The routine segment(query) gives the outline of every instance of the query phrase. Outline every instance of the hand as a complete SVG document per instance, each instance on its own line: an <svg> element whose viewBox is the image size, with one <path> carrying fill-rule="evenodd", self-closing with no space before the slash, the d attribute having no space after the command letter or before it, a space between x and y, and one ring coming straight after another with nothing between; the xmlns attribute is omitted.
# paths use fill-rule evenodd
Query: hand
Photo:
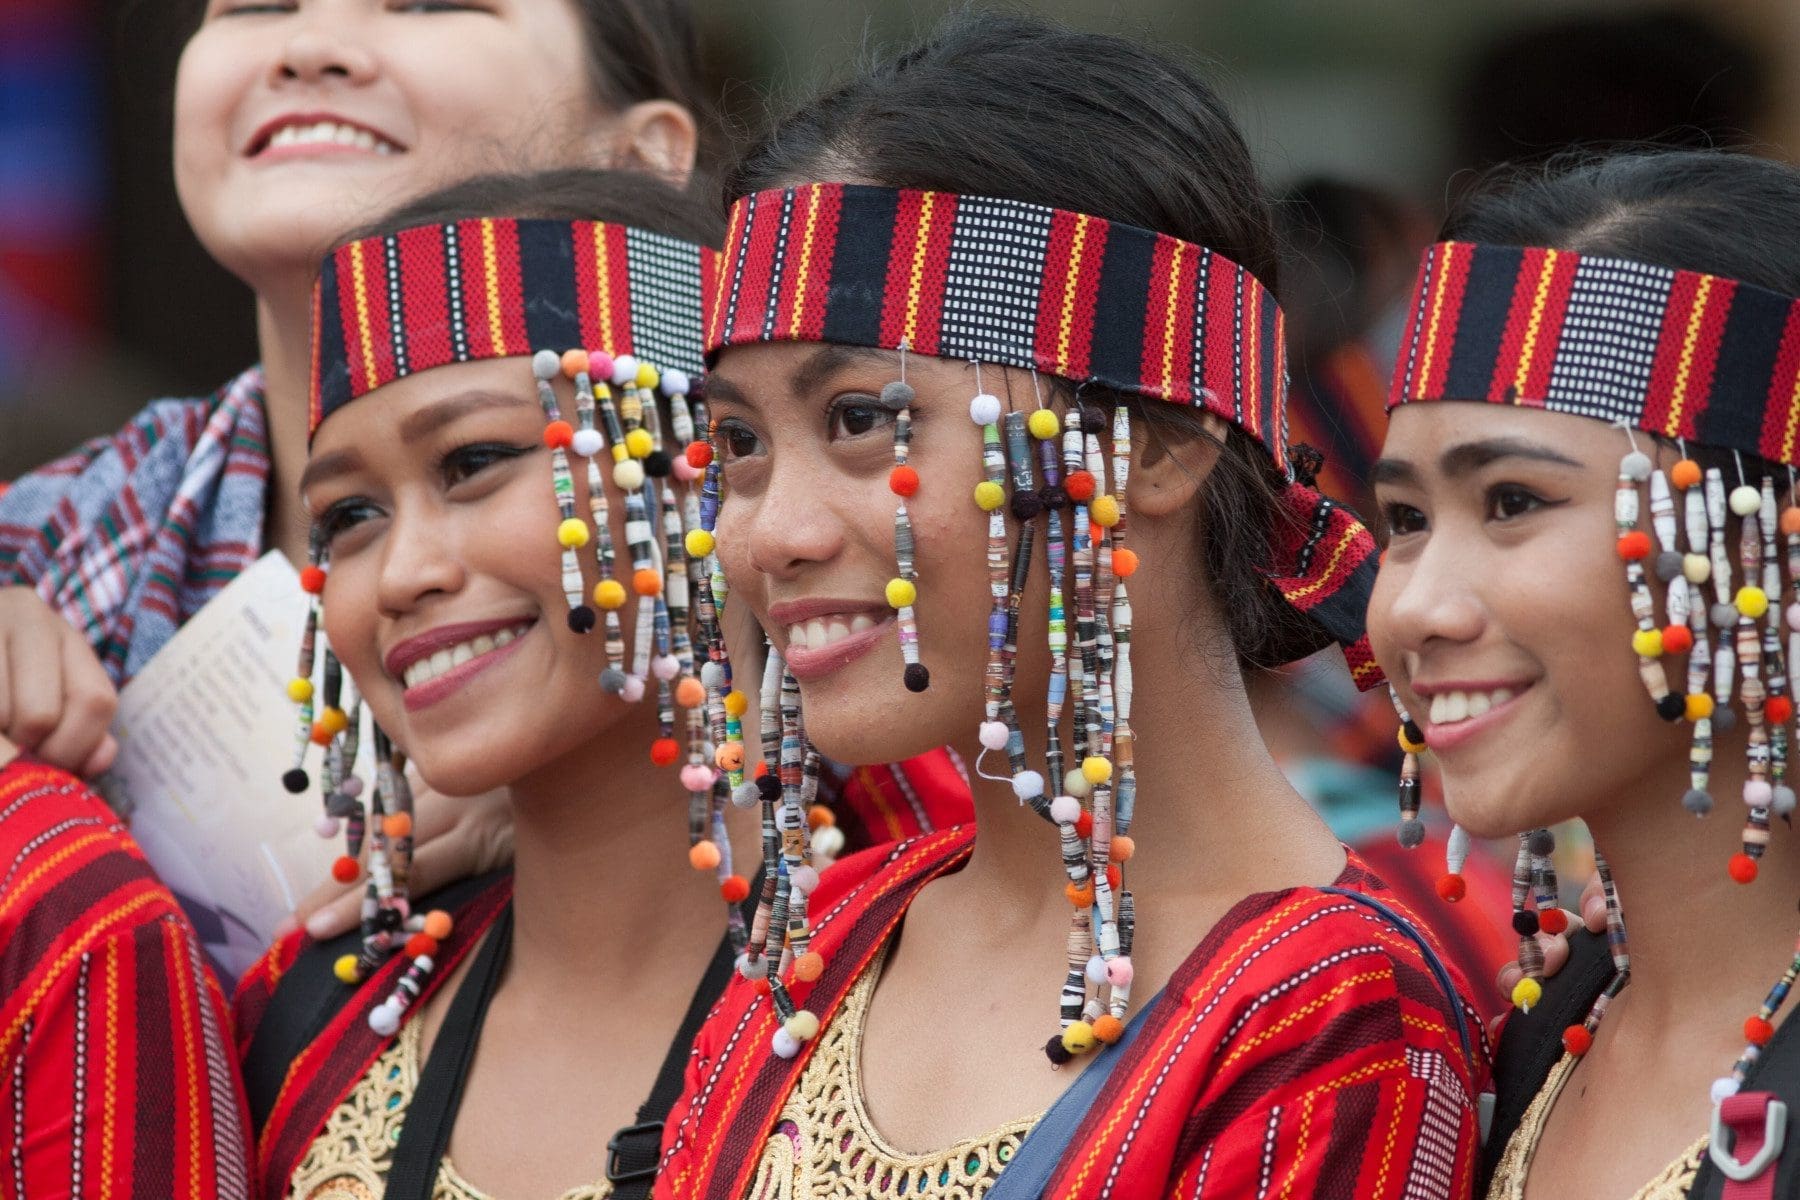
<svg viewBox="0 0 1800 1200"><path fill-rule="evenodd" d="M1573 929L1578 921L1596 935L1606 930L1606 910L1602 886L1598 874L1589 879L1580 897L1580 914L1568 913L1568 927ZM1546 979L1555 976L1568 961L1570 949L1566 932L1552 935L1541 932L1535 935L1544 952L1545 962L1543 974ZM1516 960L1502 967L1496 980L1501 992L1510 1004L1513 989L1523 976L1523 971Z"/></svg>
<svg viewBox="0 0 1800 1200"><path fill-rule="evenodd" d="M19 749L63 770L88 778L104 773L114 762L119 748L108 727L117 708L117 690L84 637L28 587L0 587L0 733Z"/></svg>
<svg viewBox="0 0 1800 1200"><path fill-rule="evenodd" d="M453 882L500 868L512 862L512 816L507 792L503 789L472 797L450 797L429 787L409 764L406 772L413 791L415 844L409 887L413 896L423 896ZM366 879L347 886L329 880L303 899L292 917L276 928L277 939L303 923L314 940L326 940L358 927Z"/></svg>

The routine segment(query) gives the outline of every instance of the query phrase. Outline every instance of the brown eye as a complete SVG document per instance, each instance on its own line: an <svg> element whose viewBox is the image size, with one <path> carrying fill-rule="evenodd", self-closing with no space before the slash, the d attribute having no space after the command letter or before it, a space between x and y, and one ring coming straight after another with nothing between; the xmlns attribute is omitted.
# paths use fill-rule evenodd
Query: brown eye
<svg viewBox="0 0 1800 1200"><path fill-rule="evenodd" d="M719 422L716 433L717 442L723 458L738 459L752 457L760 452L761 445L756 433L740 420L728 419Z"/></svg>
<svg viewBox="0 0 1800 1200"><path fill-rule="evenodd" d="M1412 506L1398 503L1392 503L1383 507L1382 512L1383 520L1387 533L1390 538L1424 531L1427 527L1426 518L1420 510Z"/></svg>
<svg viewBox="0 0 1800 1200"><path fill-rule="evenodd" d="M896 414L869 396L848 396L834 401L829 412L829 435L832 439L861 437L892 424Z"/></svg>
<svg viewBox="0 0 1800 1200"><path fill-rule="evenodd" d="M1543 506L1546 501L1526 488L1517 485L1503 484L1492 489L1489 494L1489 509L1491 518L1499 520L1508 520L1522 516Z"/></svg>

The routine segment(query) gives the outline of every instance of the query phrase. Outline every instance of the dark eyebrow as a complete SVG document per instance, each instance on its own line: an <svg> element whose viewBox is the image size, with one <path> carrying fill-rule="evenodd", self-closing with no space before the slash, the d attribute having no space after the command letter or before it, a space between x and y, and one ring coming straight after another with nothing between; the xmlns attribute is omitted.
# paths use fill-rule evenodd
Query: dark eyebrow
<svg viewBox="0 0 1800 1200"><path fill-rule="evenodd" d="M312 487L323 481L358 469L363 461L354 447L313 457L308 462L299 480L298 491L303 495Z"/></svg>
<svg viewBox="0 0 1800 1200"><path fill-rule="evenodd" d="M1440 456L1439 470L1446 478L1455 479L1466 476L1496 462L1514 458L1585 470L1585 465L1547 447L1520 438L1495 438L1459 444L1448 449ZM1370 483L1375 484L1416 484L1419 472L1408 460L1382 457L1370 469Z"/></svg>
<svg viewBox="0 0 1800 1200"><path fill-rule="evenodd" d="M826 344L794 370L790 378L790 387L793 394L804 395L814 391L834 373L848 366L876 362L891 364L896 356L890 352L866 347Z"/></svg>
<svg viewBox="0 0 1800 1200"><path fill-rule="evenodd" d="M409 444L471 413L491 408L535 406L535 402L512 393L475 388L414 411L399 423L396 434L402 443ZM312 457L300 477L299 490L303 493L321 481L358 469L363 460L353 447Z"/></svg>
<svg viewBox="0 0 1800 1200"><path fill-rule="evenodd" d="M753 409L757 407L745 394L727 379L711 372L705 379L704 390L708 401L721 401Z"/></svg>

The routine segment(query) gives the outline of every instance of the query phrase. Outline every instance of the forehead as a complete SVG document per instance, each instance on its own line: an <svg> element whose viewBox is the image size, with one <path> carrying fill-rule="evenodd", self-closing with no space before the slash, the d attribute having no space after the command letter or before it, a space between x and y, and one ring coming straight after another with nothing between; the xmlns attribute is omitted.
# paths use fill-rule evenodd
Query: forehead
<svg viewBox="0 0 1800 1200"><path fill-rule="evenodd" d="M1437 401L1407 403L1392 410L1382 453L1383 459L1403 459L1424 468L1435 462L1442 453L1466 442L1511 439L1541 446L1585 463L1607 463L1612 466L1629 449L1630 441L1622 429L1598 419L1524 406L1484 402ZM1640 449L1653 450L1653 438L1641 431L1633 431Z"/></svg>
<svg viewBox="0 0 1800 1200"><path fill-rule="evenodd" d="M501 398L516 400L518 409L537 411L536 389L529 358L519 356L450 364L402 377L340 406L323 420L312 438L311 457L353 445L368 445L373 438L399 443L436 409L455 406L458 412L509 408ZM465 402L473 393L490 397L494 403L474 405Z"/></svg>

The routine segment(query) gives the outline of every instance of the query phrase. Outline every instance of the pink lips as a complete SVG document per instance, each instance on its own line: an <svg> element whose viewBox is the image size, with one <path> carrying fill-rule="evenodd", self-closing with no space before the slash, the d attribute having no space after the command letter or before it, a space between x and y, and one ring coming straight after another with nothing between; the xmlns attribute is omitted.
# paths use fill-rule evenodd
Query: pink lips
<svg viewBox="0 0 1800 1200"><path fill-rule="evenodd" d="M373 125L327 111L284 114L262 124L245 145L244 156L259 162L276 162L290 159L352 154L370 157L376 156L366 148L329 142L319 142L279 146L271 145L273 137L284 128L310 126L325 123L335 124L363 131L392 147L395 153L403 152L404 148L398 141Z"/></svg>
<svg viewBox="0 0 1800 1200"><path fill-rule="evenodd" d="M535 620L516 616L477 622L468 622L443 626L406 640L392 648L384 658L384 666L391 677L400 681L405 670L420 659L483 635L518 628L528 619L532 622L508 643L471 659L432 679L403 691L403 702L408 711L415 711L439 702L458 691L477 675L509 657L536 626Z"/></svg>
<svg viewBox="0 0 1800 1200"><path fill-rule="evenodd" d="M885 639L894 636L894 619L891 613L870 629L851 634L825 647L814 649L788 648L783 659L798 681L804 682L825 677L867 654Z"/></svg>

